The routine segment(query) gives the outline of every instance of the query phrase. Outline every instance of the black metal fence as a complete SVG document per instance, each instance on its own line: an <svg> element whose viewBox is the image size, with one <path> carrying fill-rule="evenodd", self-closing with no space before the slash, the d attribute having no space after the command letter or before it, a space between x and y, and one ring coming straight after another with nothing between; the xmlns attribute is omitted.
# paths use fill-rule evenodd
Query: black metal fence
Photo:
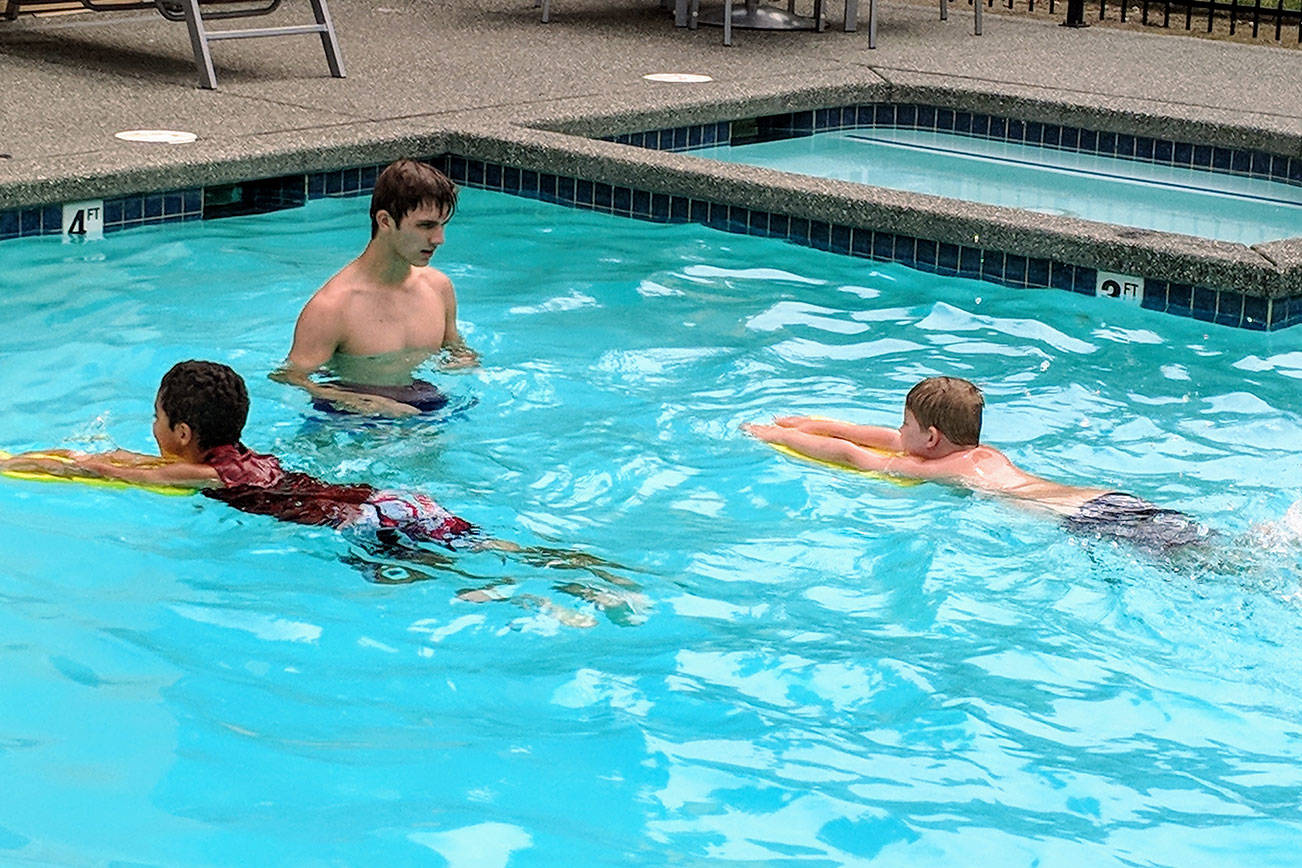
<svg viewBox="0 0 1302 868"><path fill-rule="evenodd" d="M1227 2L1221 0L1128 0L1097 0L1098 21L1115 16L1123 23L1135 17L1134 7L1138 7L1140 22L1145 25L1168 27L1182 23L1185 31L1202 30L1205 18L1205 32L1212 33L1219 28L1231 35L1250 30L1252 38L1272 38L1277 41L1293 38L1302 45L1302 8L1286 6L1285 0L1231 0ZM1055 14L1059 6L1067 6L1067 26L1085 26L1095 4L1092 0L1047 0L1049 15ZM1014 0L1000 0L1007 9L1014 9ZM1028 0L1028 11L1035 11L1036 0ZM993 7L996 0L987 0L987 5Z"/></svg>

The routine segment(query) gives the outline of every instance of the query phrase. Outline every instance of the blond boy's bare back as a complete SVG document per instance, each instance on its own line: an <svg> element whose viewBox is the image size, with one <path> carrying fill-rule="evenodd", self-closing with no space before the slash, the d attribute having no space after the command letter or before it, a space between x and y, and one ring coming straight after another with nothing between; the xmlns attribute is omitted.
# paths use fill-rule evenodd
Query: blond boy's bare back
<svg viewBox="0 0 1302 868"><path fill-rule="evenodd" d="M931 475L921 477L961 484L975 491L1009 497L1027 506L1038 506L1059 514L1072 514L1087 502L1107 493L1108 489L1086 488L1061 484L1032 475L1018 467L1000 451L986 444L964 449L942 458L924 459L929 466L924 470ZM898 468L894 472L905 472Z"/></svg>
<svg viewBox="0 0 1302 868"><path fill-rule="evenodd" d="M976 491L1009 497L1026 506L1039 507L1060 514L1072 514L1083 504L1109 491L1105 489L1076 487L1053 482L1030 474L1018 467L998 449L985 445L949 447L953 450L936 456L910 451L910 419L907 415L905 424L898 430L804 417L781 417L772 425L745 425L744 430L760 439L785 446L807 456L863 470L961 485Z"/></svg>

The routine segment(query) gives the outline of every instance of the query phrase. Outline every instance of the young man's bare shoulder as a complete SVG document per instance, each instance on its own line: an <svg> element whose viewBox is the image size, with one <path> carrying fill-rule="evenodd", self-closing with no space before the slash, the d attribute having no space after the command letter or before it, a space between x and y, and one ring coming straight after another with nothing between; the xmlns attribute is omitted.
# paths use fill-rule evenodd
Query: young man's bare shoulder
<svg viewBox="0 0 1302 868"><path fill-rule="evenodd" d="M304 307L305 312L321 313L336 311L345 306L359 294L366 290L366 283L359 271L351 264L333 276L315 292Z"/></svg>
<svg viewBox="0 0 1302 868"><path fill-rule="evenodd" d="M446 274L439 270L432 267L427 266L423 268L414 269L413 274L419 287L423 290L437 293L441 296L446 297L454 293L453 284Z"/></svg>

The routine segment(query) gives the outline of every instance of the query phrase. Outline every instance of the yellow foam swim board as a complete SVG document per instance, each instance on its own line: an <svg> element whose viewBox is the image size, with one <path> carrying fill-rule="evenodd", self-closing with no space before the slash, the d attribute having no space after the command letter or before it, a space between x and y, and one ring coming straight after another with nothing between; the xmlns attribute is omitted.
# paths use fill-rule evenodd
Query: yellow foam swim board
<svg viewBox="0 0 1302 868"><path fill-rule="evenodd" d="M37 471L22 471L0 470L0 475L17 479L46 482L70 482L112 488L137 488L160 494L177 496L194 494L196 489L191 488L143 483L134 483L122 480L108 479L90 476L63 476ZM29 455L69 464L74 463L73 459L61 455L38 452L28 453ZM12 457L11 453L0 449L0 460Z"/></svg>
<svg viewBox="0 0 1302 868"><path fill-rule="evenodd" d="M861 469L812 457L801 453L783 444L773 443L767 443L775 450L789 457L838 470L852 473L906 487L921 484L925 480L913 478L897 476L881 472ZM871 450L884 454L891 454L881 450Z"/></svg>

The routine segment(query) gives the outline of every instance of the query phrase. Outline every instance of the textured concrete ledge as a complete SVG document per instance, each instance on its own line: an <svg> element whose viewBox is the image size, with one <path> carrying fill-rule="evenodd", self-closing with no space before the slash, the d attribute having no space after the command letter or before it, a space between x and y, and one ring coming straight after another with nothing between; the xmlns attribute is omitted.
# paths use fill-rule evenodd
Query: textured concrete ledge
<svg viewBox="0 0 1302 868"><path fill-rule="evenodd" d="M921 73L887 73L891 84L891 98L898 102L909 101L1030 119L1090 129L1230 147L1256 149L1286 156L1302 156L1302 116L1248 111L1234 111L1170 101L1064 91L1005 84L996 93L989 90L988 85L955 81L952 77Z"/></svg>
<svg viewBox="0 0 1302 868"><path fill-rule="evenodd" d="M1285 287L1293 287L1294 295L1298 292L1297 288L1302 286L1302 238L1292 238L1254 246L1254 250L1273 265L1281 276L1281 281Z"/></svg>
<svg viewBox="0 0 1302 868"><path fill-rule="evenodd" d="M661 152L542 130L506 125L448 134L447 144L453 153L525 168L815 220L904 234L943 242L984 247L1030 257L1039 257L1121 273L1236 291L1246 295L1273 298L1302 294L1302 276L1296 261L1302 254L1302 238L1271 242L1268 253L1240 244L1119 226L862 185L698 158L684 153Z"/></svg>
<svg viewBox="0 0 1302 868"><path fill-rule="evenodd" d="M762 116L801 110L891 100L893 91L889 82L873 73L866 82L863 72L834 71L802 76L798 81L760 82L741 87L733 83L713 82L695 85L688 91L678 90L649 91L637 105L606 98L578 98L554 102L517 121L522 126L588 137L605 136L625 132Z"/></svg>
<svg viewBox="0 0 1302 868"><path fill-rule="evenodd" d="M558 102L523 123L533 127L583 136L605 136L626 132L874 102L914 103L1098 130L1236 148L1249 148L1287 156L1302 156L1302 117L1240 112L1122 97L1083 96L1076 92L1053 93L1047 89L1006 85L992 91L987 82L962 82L948 76L877 71L890 77L867 83L859 77L826 76L823 81L810 82L807 76L802 86L765 92L752 87L745 95L732 95L733 88L705 85L690 98L660 104L648 99L642 106L609 108L600 100L574 100Z"/></svg>
<svg viewBox="0 0 1302 868"><path fill-rule="evenodd" d="M446 131L420 122L410 120L344 125L332 128L328 140L319 131L270 133L229 140L204 139L187 145L122 144L123 161L106 161L102 153L64 156L54 160L13 161L8 178L0 174L0 209L212 185L390 161L403 156L437 154L446 150Z"/></svg>
<svg viewBox="0 0 1302 868"><path fill-rule="evenodd" d="M328 145L300 133L278 133L169 148L124 172L64 158L53 170L0 186L0 202L24 205L207 185L382 162L404 155L449 153L529 169L792 216L1047 259L1114 272L1233 291L1256 297L1277 298L1302 295L1302 237L1252 246L1087 221L702 159L689 154L654 151L587 137L873 101L909 101L1140 134L1183 135L1212 144L1298 150L1302 141L1276 131L1186 118L1177 123L1148 113L1124 112L965 88L828 81L819 85L726 97L713 88L686 102L680 99L584 115L582 110L602 107L589 100L562 101L536 113L527 126L506 119L518 110L440 116L441 129L430 129L428 117L333 127Z"/></svg>
<svg viewBox="0 0 1302 868"><path fill-rule="evenodd" d="M1095 129L1302 157L1302 122L1292 90L1299 53L1275 47L1236 45L1095 28L1080 32L1014 16L988 16L986 36L973 38L966 21L937 22L934 3L892 5L874 52L862 33L745 33L734 48L721 47L717 30L681 31L653 7L612 10L604 0L568 0L551 25L539 25L536 10L515 0L405 0L378 6L367 0L331 0L349 67L348 80L322 78L320 50L310 40L277 42L275 52L237 39L222 47L218 92L196 91L182 28L153 16L87 16L68 23L23 21L0 25L0 75L8 84L0 115L0 196L0 209L195 187L385 162L398 156L446 153L718 203L1271 298L1302 295L1302 237L1251 247L813 178L598 141L590 137L878 101L920 103ZM200 141L177 147L134 145L112 139L116 129L168 124L195 131ZM717 80L690 86L647 83L640 73L660 70L708 71Z"/></svg>

